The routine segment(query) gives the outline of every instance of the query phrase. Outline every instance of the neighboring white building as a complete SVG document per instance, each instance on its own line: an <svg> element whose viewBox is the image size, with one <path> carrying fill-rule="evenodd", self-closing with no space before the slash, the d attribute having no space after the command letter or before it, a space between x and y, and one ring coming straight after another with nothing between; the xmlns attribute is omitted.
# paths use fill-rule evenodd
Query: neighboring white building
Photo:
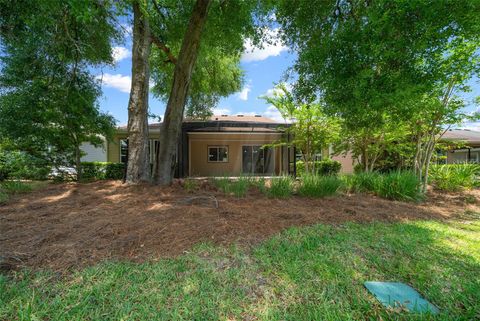
<svg viewBox="0 0 480 321"><path fill-rule="evenodd" d="M82 162L107 162L107 145L105 139L102 145L103 146L96 147L89 143L83 143L80 147L80 149L87 155L82 156L81 159Z"/></svg>

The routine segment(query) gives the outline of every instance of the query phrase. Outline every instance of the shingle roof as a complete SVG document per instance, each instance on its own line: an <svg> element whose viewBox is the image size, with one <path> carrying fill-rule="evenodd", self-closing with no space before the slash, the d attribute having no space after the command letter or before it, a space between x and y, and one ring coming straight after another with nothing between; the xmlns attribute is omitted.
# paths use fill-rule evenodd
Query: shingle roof
<svg viewBox="0 0 480 321"><path fill-rule="evenodd" d="M256 127L201 127L203 128L198 128L191 131L196 132L251 132L270 133L278 133L282 131L274 128Z"/></svg>
<svg viewBox="0 0 480 321"><path fill-rule="evenodd" d="M449 129L443 134L442 139L445 140L457 141L460 140L470 142L480 142L480 132L475 131L467 129Z"/></svg>
<svg viewBox="0 0 480 321"><path fill-rule="evenodd" d="M244 122L265 123L278 123L278 122L272 119L259 115L242 115L238 114L240 115L213 115L210 119L210 121L219 121Z"/></svg>
<svg viewBox="0 0 480 321"><path fill-rule="evenodd" d="M284 124L269 118L259 115L212 115L206 122L222 122L226 123L230 122L234 123L237 122L248 123L271 124ZM149 130L159 130L161 123L149 123ZM183 122L192 123L197 123L205 122L204 120L188 120L188 119ZM127 131L127 125L118 126L118 130L123 131Z"/></svg>
<svg viewBox="0 0 480 321"><path fill-rule="evenodd" d="M480 144L480 132L466 129L451 129L447 131L444 134L441 139L443 140L450 141L464 141L468 143L471 143Z"/></svg>

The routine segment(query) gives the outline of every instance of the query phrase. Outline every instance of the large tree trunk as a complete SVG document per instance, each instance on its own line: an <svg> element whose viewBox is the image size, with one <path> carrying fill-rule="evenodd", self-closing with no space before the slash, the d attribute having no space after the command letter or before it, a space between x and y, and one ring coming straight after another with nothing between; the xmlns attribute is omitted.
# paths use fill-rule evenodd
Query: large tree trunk
<svg viewBox="0 0 480 321"><path fill-rule="evenodd" d="M126 177L126 183L130 183L135 184L143 182L149 182L151 177L150 172L148 141L148 104L149 82L149 58L151 46L150 30L147 18L142 13L139 3L136 0L133 4L134 21L133 32L132 63L132 82L128 107L128 161Z"/></svg>
<svg viewBox="0 0 480 321"><path fill-rule="evenodd" d="M202 30L207 20L208 10L211 0L197 0L194 6L186 32L184 36L181 49L175 67L172 87L166 109L163 123L161 129L159 156L157 160L158 163L154 175L154 181L160 185L168 185L172 182L174 173L177 151L178 142L182 124L184 109L193 70L198 54L200 45Z"/></svg>

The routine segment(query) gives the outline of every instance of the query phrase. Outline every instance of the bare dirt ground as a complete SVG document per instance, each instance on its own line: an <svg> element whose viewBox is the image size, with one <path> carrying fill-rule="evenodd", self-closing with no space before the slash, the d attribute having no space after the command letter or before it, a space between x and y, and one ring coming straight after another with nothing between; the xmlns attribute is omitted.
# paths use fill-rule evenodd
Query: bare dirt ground
<svg viewBox="0 0 480 321"><path fill-rule="evenodd" d="M318 223L337 224L345 222L398 221L420 219L435 219L442 220L458 217L467 211L479 211L480 190L462 194L430 193L428 201L417 204L385 200L371 195L349 195L320 199L294 197L285 200L269 199L258 193L252 192L245 198L238 199L232 196L225 196L207 183L196 193L188 193L178 183L169 189L152 186L127 186L115 181L102 181L86 184L53 184L41 190L15 197L0 208L0 256L8 265L8 269L27 267L38 269L48 268L59 271L86 266L107 259L113 259L139 261L182 254L195 244L204 241L225 244L236 242L251 244L262 240L288 227ZM218 209L211 201L189 199L200 195L215 196L218 201Z"/></svg>

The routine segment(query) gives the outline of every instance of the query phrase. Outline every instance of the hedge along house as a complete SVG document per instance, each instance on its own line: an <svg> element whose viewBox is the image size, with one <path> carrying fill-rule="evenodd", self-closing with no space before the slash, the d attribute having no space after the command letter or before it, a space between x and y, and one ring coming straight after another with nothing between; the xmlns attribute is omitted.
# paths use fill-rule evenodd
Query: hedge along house
<svg viewBox="0 0 480 321"><path fill-rule="evenodd" d="M183 122L179 146L177 152L176 177L196 176L233 176L248 175L271 176L295 173L295 153L294 148L283 146L267 146L288 138L284 130L287 125L259 115L251 116L239 115L233 116L221 115L213 116L207 121L186 120ZM107 161L126 163L128 156L128 134L126 126L119 127L112 141L107 143ZM150 160L152 167L156 160L155 155L158 150L161 131L160 123L149 124L149 138Z"/></svg>

